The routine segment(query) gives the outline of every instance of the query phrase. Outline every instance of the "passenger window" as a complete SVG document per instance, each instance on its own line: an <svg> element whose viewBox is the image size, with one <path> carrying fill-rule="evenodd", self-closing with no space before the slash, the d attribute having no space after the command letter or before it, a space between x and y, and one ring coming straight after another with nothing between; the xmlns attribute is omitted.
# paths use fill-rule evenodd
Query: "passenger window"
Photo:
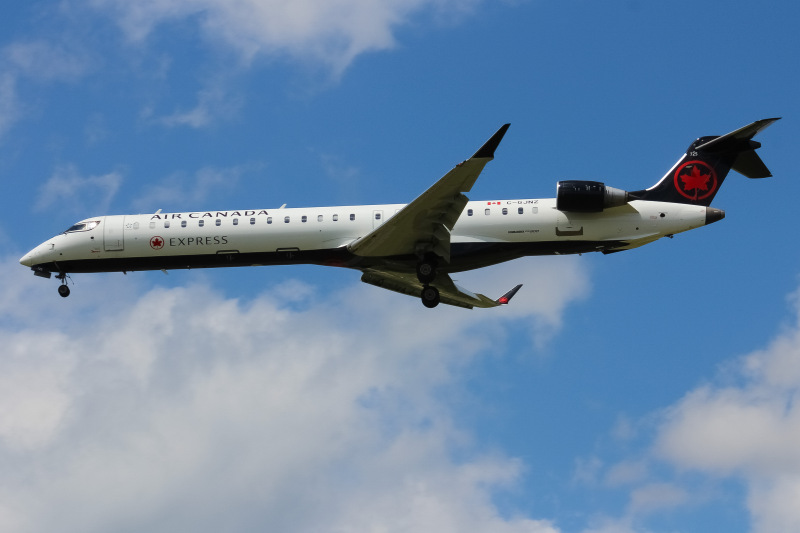
<svg viewBox="0 0 800 533"><path fill-rule="evenodd" d="M355 214L350 214L350 217L349 217L351 221L354 221L355 219Z"/></svg>
<svg viewBox="0 0 800 533"><path fill-rule="evenodd" d="M538 214L538 207L532 207L532 214Z"/></svg>
<svg viewBox="0 0 800 533"><path fill-rule="evenodd" d="M170 227L170 223L169 221L165 221L164 224L164 228L168 228Z"/></svg>
<svg viewBox="0 0 800 533"><path fill-rule="evenodd" d="M267 224L272 224L272 217L268 217L267 220Z"/></svg>
<svg viewBox="0 0 800 533"><path fill-rule="evenodd" d="M490 208L486 208L485 211L485 215L490 215L491 211L491 209Z"/></svg>
<svg viewBox="0 0 800 533"><path fill-rule="evenodd" d="M288 216L286 216L284 221L286 222L284 223L289 223L290 221L290 217Z"/></svg>
<svg viewBox="0 0 800 533"><path fill-rule="evenodd" d="M183 220L185 221L181 221L181 227L184 228L187 226L187 221Z"/></svg>
<svg viewBox="0 0 800 533"><path fill-rule="evenodd" d="M203 221L202 219L198 221L198 223L199 227L203 227L204 225L204 219Z"/></svg>
<svg viewBox="0 0 800 533"><path fill-rule="evenodd" d="M250 218L250 223L251 225L255 225L256 219L254 218Z"/></svg>
<svg viewBox="0 0 800 533"><path fill-rule="evenodd" d="M468 209L467 214L469 216L473 216L473 209Z"/></svg>
<svg viewBox="0 0 800 533"><path fill-rule="evenodd" d="M301 215L301 222L303 223L307 222L307 216L303 215L302 217Z"/></svg>
<svg viewBox="0 0 800 533"><path fill-rule="evenodd" d="M139 222L135 222L133 225L133 229L136 230L140 229L139 228Z"/></svg>
<svg viewBox="0 0 800 533"><path fill-rule="evenodd" d="M332 217L333 221L338 221L338 214L334 214Z"/></svg>
<svg viewBox="0 0 800 533"><path fill-rule="evenodd" d="M508 209L507 208L503 208L502 210L502 214L505 215L509 214L508 213Z"/></svg>
<svg viewBox="0 0 800 533"><path fill-rule="evenodd" d="M155 225L156 225L155 221L151 221L149 224L149 228L151 229L155 229Z"/></svg>
<svg viewBox="0 0 800 533"><path fill-rule="evenodd" d="M524 213L524 209L523 207L519 207L518 210L518 214L522 214Z"/></svg>
<svg viewBox="0 0 800 533"><path fill-rule="evenodd" d="M323 221L323 215L318 215L317 219L319 223Z"/></svg>
<svg viewBox="0 0 800 533"><path fill-rule="evenodd" d="M221 219L216 219L216 223L215 221L216 226L220 226L221 224Z"/></svg>
<svg viewBox="0 0 800 533"><path fill-rule="evenodd" d="M234 218L233 220L233 224L234 226L238 225L238 218Z"/></svg>
<svg viewBox="0 0 800 533"><path fill-rule="evenodd" d="M376 220L380 220L381 218L381 213L375 213L375 218Z"/></svg>

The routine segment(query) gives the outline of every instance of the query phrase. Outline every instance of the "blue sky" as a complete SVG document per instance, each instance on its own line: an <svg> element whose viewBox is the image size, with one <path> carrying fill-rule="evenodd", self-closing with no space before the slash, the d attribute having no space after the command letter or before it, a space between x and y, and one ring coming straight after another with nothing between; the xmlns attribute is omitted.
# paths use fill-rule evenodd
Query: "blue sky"
<svg viewBox="0 0 800 533"><path fill-rule="evenodd" d="M541 533L783 532L800 528L800 466L800 323L798 313L800 257L793 232L798 186L795 164L800 9L795 2L563 2L452 0L262 0L69 0L20 3L4 7L0 24L0 172L3 188L0 230L0 528L4 531L489 531ZM418 301L361 284L357 272L309 266L74 276L73 294L67 300L16 262L24 252L78 220L95 214L408 202L476 149L505 121L512 127L470 195L474 199L552 197L558 179L591 179L633 191L656 183L696 137L726 133L757 119L784 117L760 135L762 157L775 177L757 182L732 173L713 203L728 215L719 223L621 254L524 259L460 276L465 287L492 295L524 282L512 305L496 310L424 309Z"/></svg>

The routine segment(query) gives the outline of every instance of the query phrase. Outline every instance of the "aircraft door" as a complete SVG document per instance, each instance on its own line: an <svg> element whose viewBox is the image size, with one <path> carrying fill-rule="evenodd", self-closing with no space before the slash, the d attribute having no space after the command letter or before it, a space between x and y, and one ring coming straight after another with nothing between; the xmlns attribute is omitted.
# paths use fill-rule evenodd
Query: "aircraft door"
<svg viewBox="0 0 800 533"><path fill-rule="evenodd" d="M117 216L106 216L103 225L104 251L120 251L124 249L124 216L121 215Z"/></svg>

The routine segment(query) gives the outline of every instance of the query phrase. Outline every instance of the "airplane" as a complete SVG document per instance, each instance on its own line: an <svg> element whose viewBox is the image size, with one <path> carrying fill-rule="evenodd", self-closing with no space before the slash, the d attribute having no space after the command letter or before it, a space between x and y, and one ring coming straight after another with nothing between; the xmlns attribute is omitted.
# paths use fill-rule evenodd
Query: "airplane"
<svg viewBox="0 0 800 533"><path fill-rule="evenodd" d="M520 283L496 300L460 287L450 276L455 273L480 268L526 256L577 254L592 252L614 253L634 248L721 220L725 212L709 206L731 168L750 179L772 176L755 150L762 146L751 138L780 118L761 119L725 135L698 137L665 175L649 189L629 192L595 181L559 180L556 198L471 201L466 195L494 154L510 124L503 125L475 154L455 167L409 204L292 208L207 211L100 216L86 218L32 249L19 260L37 276L48 278L54 273L61 284L57 289L62 298L71 294L67 281L73 273L113 272L271 265L315 264L360 270L362 282L420 298L425 307L434 308L440 303L465 308L490 308L507 304L521 287Z"/></svg>

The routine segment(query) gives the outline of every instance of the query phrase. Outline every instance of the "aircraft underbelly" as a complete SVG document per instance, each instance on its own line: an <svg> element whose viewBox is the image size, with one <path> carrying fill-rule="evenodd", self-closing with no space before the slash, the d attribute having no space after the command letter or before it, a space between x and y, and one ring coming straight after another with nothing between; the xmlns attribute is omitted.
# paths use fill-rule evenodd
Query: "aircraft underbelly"
<svg viewBox="0 0 800 533"><path fill-rule="evenodd" d="M209 253L193 253L169 255L150 255L138 257L125 257L121 254L106 254L102 257L61 261L57 265L50 263L38 265L46 271L73 273L109 272L229 267L242 266L313 264L361 269L385 265L400 269L413 269L417 260L416 256L372 257L361 257L353 255L344 247L310 250L304 250L297 247L288 246L266 251L251 251L231 249L219 250ZM439 266L444 272L455 272L469 270L528 256L585 253L617 247L623 244L615 241L596 241L561 240L536 242L487 242L453 243L451 262Z"/></svg>

